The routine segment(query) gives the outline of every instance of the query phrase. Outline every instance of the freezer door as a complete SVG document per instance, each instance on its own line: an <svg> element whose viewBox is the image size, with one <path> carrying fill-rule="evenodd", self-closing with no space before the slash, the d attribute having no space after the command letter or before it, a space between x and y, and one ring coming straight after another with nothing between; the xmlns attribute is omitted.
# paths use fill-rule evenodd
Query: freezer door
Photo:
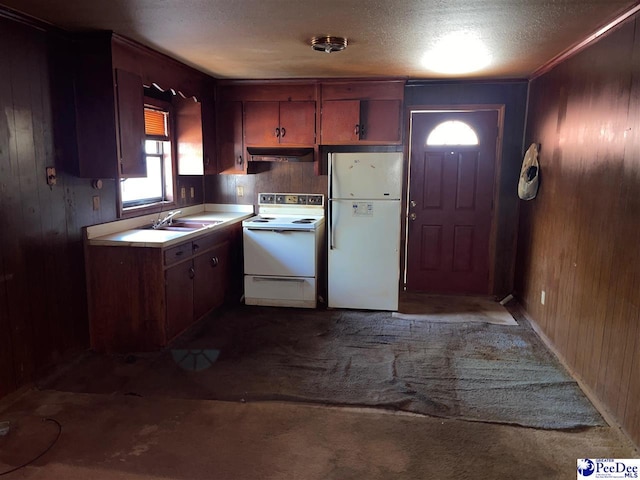
<svg viewBox="0 0 640 480"><path fill-rule="evenodd" d="M337 200L333 199L329 207L333 210L329 227L328 277L328 307L382 310L398 310L400 225L400 201L383 201Z"/></svg>
<svg viewBox="0 0 640 480"><path fill-rule="evenodd" d="M363 153L338 153L330 154L330 169L331 179L329 195L332 198L350 199L354 198L365 199L401 199L403 163L403 154L399 152L386 152L382 153L370 152Z"/></svg>

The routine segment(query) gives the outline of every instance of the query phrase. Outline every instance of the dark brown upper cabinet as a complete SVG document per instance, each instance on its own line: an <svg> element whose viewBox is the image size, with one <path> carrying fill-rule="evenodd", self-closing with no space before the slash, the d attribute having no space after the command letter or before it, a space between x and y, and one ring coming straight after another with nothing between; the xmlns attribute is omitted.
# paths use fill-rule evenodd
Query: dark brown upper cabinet
<svg viewBox="0 0 640 480"><path fill-rule="evenodd" d="M238 174L247 173L247 163L244 158L243 151L243 107L241 101L220 101L217 105L216 127L218 172L223 173L233 173Z"/></svg>
<svg viewBox="0 0 640 480"><path fill-rule="evenodd" d="M144 149L145 130L144 119L144 91L141 77L137 75L117 68L115 74L116 82L117 104L118 141L116 142L118 146L119 174L123 177L145 177L147 173Z"/></svg>
<svg viewBox="0 0 640 480"><path fill-rule="evenodd" d="M144 134L143 99L143 88L142 79L134 73L122 69L116 70L113 63L111 34L92 34L76 38L74 45L74 94L76 133L73 144L63 146L65 163L71 173L84 178L117 178L121 167L129 174L135 174L140 162L136 155L142 155L141 147Z"/></svg>
<svg viewBox="0 0 640 480"><path fill-rule="evenodd" d="M178 143L184 138L184 151L196 155L207 173L217 172L215 154L214 79L180 63L173 59L111 32L94 32L74 35L72 53L58 53L52 58L64 60L64 64L71 66L74 88L72 93L66 92L64 98L54 100L56 105L74 105L75 136L62 132L56 145L57 155L64 169L81 178L113 178L146 176L146 167L144 156L144 88L148 87L174 93L171 102L177 113L176 126Z"/></svg>
<svg viewBox="0 0 640 480"><path fill-rule="evenodd" d="M324 145L342 145L365 144L375 145L386 144L402 144L402 106L404 85L403 81L343 82L327 83L322 85L321 132L320 142Z"/></svg>
<svg viewBox="0 0 640 480"><path fill-rule="evenodd" d="M244 141L246 146L313 146L315 142L315 126L316 114L314 101L288 101L282 102L246 101L244 107L245 136Z"/></svg>
<svg viewBox="0 0 640 480"><path fill-rule="evenodd" d="M203 134L202 105L192 97L184 98L177 96L172 103L174 107L176 118L176 134L178 175L203 175L205 168L205 162L203 147Z"/></svg>

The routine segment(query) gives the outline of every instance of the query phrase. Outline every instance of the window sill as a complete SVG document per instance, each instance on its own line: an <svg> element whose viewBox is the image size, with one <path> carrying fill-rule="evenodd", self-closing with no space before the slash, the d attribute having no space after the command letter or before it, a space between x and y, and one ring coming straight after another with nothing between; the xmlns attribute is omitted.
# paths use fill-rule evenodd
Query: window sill
<svg viewBox="0 0 640 480"><path fill-rule="evenodd" d="M120 209L120 218L130 218L152 213L158 213L170 210L176 206L176 203L173 201L165 201L163 202L157 202L155 203L129 207Z"/></svg>

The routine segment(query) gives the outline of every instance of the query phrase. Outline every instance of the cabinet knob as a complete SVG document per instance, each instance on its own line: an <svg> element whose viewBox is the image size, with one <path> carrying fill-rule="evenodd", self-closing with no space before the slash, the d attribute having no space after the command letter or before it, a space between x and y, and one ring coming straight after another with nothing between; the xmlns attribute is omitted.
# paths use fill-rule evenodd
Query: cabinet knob
<svg viewBox="0 0 640 480"><path fill-rule="evenodd" d="M194 243L192 247L193 252L197 251L200 248L199 245Z"/></svg>
<svg viewBox="0 0 640 480"><path fill-rule="evenodd" d="M243 159L242 155L239 155L237 158L237 163L238 165L242 165L243 161Z"/></svg>
<svg viewBox="0 0 640 480"><path fill-rule="evenodd" d="M189 270L189 278L192 279L195 277L195 271L194 267L190 267Z"/></svg>
<svg viewBox="0 0 640 480"><path fill-rule="evenodd" d="M218 257L215 256L211 258L210 262L212 267L216 267L219 263Z"/></svg>
<svg viewBox="0 0 640 480"><path fill-rule="evenodd" d="M358 136L360 135L360 125L358 124L356 124L354 129L354 133L357 137Z"/></svg>
<svg viewBox="0 0 640 480"><path fill-rule="evenodd" d="M281 138L284 138L286 134L286 130L283 126L281 129Z"/></svg>
<svg viewBox="0 0 640 480"><path fill-rule="evenodd" d="M360 127L360 137L361 139L365 138L366 134L366 128L364 124L362 124L358 127Z"/></svg>
<svg viewBox="0 0 640 480"><path fill-rule="evenodd" d="M275 135L276 137L280 137L280 128L278 127L276 127L275 131Z"/></svg>

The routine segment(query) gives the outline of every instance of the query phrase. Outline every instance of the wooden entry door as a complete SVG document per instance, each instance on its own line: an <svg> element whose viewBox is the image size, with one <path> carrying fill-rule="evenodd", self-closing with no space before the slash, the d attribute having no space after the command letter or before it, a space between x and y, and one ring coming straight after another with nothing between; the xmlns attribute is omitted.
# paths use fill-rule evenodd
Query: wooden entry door
<svg viewBox="0 0 640 480"><path fill-rule="evenodd" d="M493 205L496 146L498 131L498 110L465 112L413 112L412 117L408 221L408 232L406 286L409 291L464 294L490 294L490 243ZM427 137L438 125L448 121L460 121L472 128L478 139L478 145L427 145Z"/></svg>

